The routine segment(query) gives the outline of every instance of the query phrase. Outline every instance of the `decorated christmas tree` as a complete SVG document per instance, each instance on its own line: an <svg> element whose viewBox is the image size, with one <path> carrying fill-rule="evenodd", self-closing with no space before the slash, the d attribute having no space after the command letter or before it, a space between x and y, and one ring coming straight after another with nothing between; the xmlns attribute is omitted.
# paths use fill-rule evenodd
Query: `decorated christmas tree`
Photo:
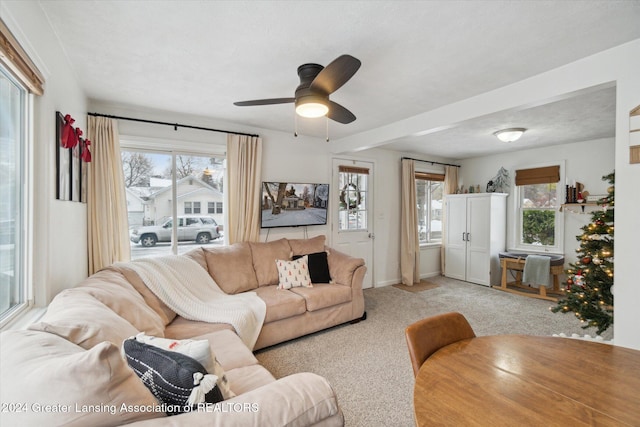
<svg viewBox="0 0 640 427"><path fill-rule="evenodd" d="M574 312L575 316L586 324L582 328L596 327L598 335L613 325L613 297L614 257L614 226L615 172L602 178L612 184L608 189L608 195L597 202L603 208L592 212L591 223L582 227L583 234L576 236L581 245L577 250L578 260L570 265L571 268L566 271L567 275L564 299L558 301L558 305L552 308L553 312Z"/></svg>

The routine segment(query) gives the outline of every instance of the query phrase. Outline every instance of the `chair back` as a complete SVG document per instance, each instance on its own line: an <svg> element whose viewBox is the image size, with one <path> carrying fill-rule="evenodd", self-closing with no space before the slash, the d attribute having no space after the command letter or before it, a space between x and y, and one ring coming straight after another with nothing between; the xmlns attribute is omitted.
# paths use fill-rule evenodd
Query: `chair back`
<svg viewBox="0 0 640 427"><path fill-rule="evenodd" d="M426 359L439 349L445 346L465 339L472 338L476 336L472 328L464 316L460 313L455 312L451 312L423 319L412 324L406 328L405 333L410 358L415 376Z"/></svg>

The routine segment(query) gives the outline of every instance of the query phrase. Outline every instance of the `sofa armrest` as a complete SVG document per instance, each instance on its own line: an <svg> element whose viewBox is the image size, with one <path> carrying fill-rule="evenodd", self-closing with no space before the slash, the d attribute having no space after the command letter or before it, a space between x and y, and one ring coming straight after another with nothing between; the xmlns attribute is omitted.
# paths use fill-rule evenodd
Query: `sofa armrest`
<svg viewBox="0 0 640 427"><path fill-rule="evenodd" d="M215 405L201 408L201 410L169 417L141 421L130 425L138 427L149 426L181 426L198 427L202 426L213 427L278 426L311 426L319 423L325 426L344 426L344 420L334 392L325 378L312 373L298 373L283 378Z"/></svg>
<svg viewBox="0 0 640 427"><path fill-rule="evenodd" d="M356 258L331 248L326 248L329 254L328 257L329 272L334 283L352 287L357 284L353 283L353 277L357 269L366 266L363 258Z"/></svg>

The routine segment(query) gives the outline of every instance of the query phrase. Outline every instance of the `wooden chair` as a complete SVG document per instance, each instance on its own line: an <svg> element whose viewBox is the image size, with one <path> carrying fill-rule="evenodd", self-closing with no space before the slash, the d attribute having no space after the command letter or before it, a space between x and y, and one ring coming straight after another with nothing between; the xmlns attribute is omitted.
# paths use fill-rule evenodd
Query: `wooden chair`
<svg viewBox="0 0 640 427"><path fill-rule="evenodd" d="M423 319L412 324L405 329L405 334L410 357L415 377L426 359L439 349L445 346L465 339L472 338L476 336L472 328L466 319L462 314L455 312L451 312Z"/></svg>

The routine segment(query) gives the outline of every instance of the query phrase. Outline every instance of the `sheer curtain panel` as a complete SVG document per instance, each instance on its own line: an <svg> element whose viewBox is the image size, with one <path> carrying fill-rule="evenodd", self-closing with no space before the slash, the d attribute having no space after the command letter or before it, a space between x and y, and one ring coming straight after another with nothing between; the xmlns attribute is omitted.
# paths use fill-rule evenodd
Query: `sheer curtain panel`
<svg viewBox="0 0 640 427"><path fill-rule="evenodd" d="M88 116L88 132L89 138L92 142L92 162L88 164L88 189L87 193L89 269L89 275L118 261L130 261L130 249L126 197L117 122L109 118Z"/></svg>
<svg viewBox="0 0 640 427"><path fill-rule="evenodd" d="M262 141L259 137L232 134L228 134L227 141L228 202L229 200L227 236L229 244L240 242L259 241L260 224L261 163Z"/></svg>
<svg viewBox="0 0 640 427"><path fill-rule="evenodd" d="M444 196L450 194L455 194L457 190L458 182L458 166L445 166L445 175L443 195L443 201L444 202ZM441 258L441 274L444 274L446 261L445 254L445 235L447 227L445 223L446 219L445 211L446 209L446 203L443 204L442 219L442 235Z"/></svg>
<svg viewBox="0 0 640 427"><path fill-rule="evenodd" d="M420 254L418 230L417 195L415 180L415 161L408 159L402 159L402 182L401 205L401 270L402 284L410 286L420 281L419 266L419 260Z"/></svg>

